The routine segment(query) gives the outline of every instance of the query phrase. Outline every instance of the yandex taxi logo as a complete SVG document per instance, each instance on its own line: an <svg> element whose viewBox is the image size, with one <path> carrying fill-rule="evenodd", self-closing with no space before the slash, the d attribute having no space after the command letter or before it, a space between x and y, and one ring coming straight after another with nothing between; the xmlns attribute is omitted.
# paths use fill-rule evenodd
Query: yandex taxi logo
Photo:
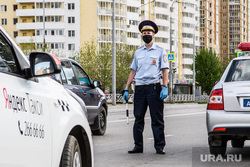
<svg viewBox="0 0 250 167"><path fill-rule="evenodd" d="M5 108L7 109L11 109L14 111L12 112L18 113L20 112L27 113L29 109L29 113L31 114L40 115L44 115L42 102L35 100L30 98L28 93L26 93L27 97L27 98L15 95L8 94L6 88L3 88L3 94L5 101Z"/></svg>
<svg viewBox="0 0 250 167"><path fill-rule="evenodd" d="M5 108L9 109L13 109L13 111L27 112L25 105L25 100L27 100L23 97L16 96L12 95L8 95L6 88L3 88L3 93L5 100Z"/></svg>

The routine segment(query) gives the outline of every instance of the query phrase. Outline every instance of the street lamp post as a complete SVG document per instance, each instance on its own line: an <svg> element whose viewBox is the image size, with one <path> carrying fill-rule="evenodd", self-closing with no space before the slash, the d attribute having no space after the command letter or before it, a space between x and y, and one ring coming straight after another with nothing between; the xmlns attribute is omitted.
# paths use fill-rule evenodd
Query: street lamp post
<svg viewBox="0 0 250 167"><path fill-rule="evenodd" d="M43 50L45 53L45 0L43 0Z"/></svg>
<svg viewBox="0 0 250 167"><path fill-rule="evenodd" d="M169 84L170 98L170 102L174 102L172 101L173 91L173 78L172 65L172 61L170 61L170 66L169 70L170 70L169 80ZM175 2L179 3L177 0L175 1L173 1L172 5L170 7L170 39L169 37L170 41L170 53L172 53L172 19L171 15L173 8L173 6Z"/></svg>
<svg viewBox="0 0 250 167"><path fill-rule="evenodd" d="M115 38L115 0L113 0L112 18L112 105L116 105L116 55L115 51L116 53Z"/></svg>

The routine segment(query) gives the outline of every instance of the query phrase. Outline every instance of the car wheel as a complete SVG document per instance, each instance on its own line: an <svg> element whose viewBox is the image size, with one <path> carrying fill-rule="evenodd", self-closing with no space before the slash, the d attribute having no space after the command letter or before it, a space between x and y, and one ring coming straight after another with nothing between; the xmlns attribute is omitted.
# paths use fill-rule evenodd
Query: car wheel
<svg viewBox="0 0 250 167"><path fill-rule="evenodd" d="M232 147L236 147L240 148L244 147L244 140L238 139L239 140L235 139L230 141L232 142L231 143Z"/></svg>
<svg viewBox="0 0 250 167"><path fill-rule="evenodd" d="M82 161L80 148L79 144L77 140L74 136L69 135L66 141L63 151L61 160L61 164L60 167L82 167Z"/></svg>
<svg viewBox="0 0 250 167"><path fill-rule="evenodd" d="M93 133L95 135L104 135L106 131L107 123L106 113L106 109L103 107L102 106L101 111L98 116L97 118L98 120L99 125L99 129L98 130L94 130Z"/></svg>
<svg viewBox="0 0 250 167"><path fill-rule="evenodd" d="M210 154L212 154L216 156L221 155L221 156L225 156L226 150L226 146L210 146Z"/></svg>

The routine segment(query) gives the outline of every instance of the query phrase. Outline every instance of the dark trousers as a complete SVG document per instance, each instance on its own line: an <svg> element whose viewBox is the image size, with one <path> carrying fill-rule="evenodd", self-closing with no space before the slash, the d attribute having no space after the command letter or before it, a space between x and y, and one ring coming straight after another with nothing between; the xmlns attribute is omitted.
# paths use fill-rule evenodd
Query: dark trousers
<svg viewBox="0 0 250 167"><path fill-rule="evenodd" d="M161 87L159 83L155 84L147 85L140 85L135 87L134 106L134 112L135 120L133 130L133 134L135 143L135 147L139 149L143 149L143 142L144 120L145 114L148 106L149 106L151 119L151 127L153 132L154 140L154 145L155 149L163 149L165 145L164 124L163 112L164 106L164 102L160 98Z"/></svg>

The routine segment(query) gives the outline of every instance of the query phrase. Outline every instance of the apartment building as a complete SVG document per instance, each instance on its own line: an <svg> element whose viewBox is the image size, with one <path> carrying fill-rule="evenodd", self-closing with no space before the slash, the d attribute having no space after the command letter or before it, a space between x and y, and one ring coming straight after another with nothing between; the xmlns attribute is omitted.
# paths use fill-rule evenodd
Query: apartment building
<svg viewBox="0 0 250 167"><path fill-rule="evenodd" d="M222 29L222 34L221 44L222 42L221 49L221 53L223 60L228 57L226 56L228 55L232 55L238 50L238 46L241 42L245 42L249 41L250 37L249 30L250 25L249 20L249 9L250 1L248 0L230 0L227 2L224 0L221 3L222 23L224 26ZM223 19L223 15L225 16L225 14L228 14L228 18L226 21L225 17Z"/></svg>
<svg viewBox="0 0 250 167"><path fill-rule="evenodd" d="M8 33L12 38L13 39L15 40L18 35L18 31L16 29L16 25L18 22L18 17L16 15L16 11L18 8L18 4L17 6L16 0L9 0L2 3L3 0L0 1L0 3L1 1L1 10L0 13L1 25Z"/></svg>
<svg viewBox="0 0 250 167"><path fill-rule="evenodd" d="M87 41L92 38L96 39L97 34L96 11L96 3L88 1L72 0L54 0L50 1L44 0L7 0L9 1L0 0L1 4L1 11L0 15L1 21L1 25L17 43L23 50L43 49L45 42L46 44L46 48L51 52L63 56L70 56L73 52L78 51L85 41Z"/></svg>
<svg viewBox="0 0 250 167"><path fill-rule="evenodd" d="M200 18L206 18L206 20L201 21L200 27L201 45L202 49L204 47L211 48L216 51L219 56L221 61L227 61L230 55L234 55L238 50L238 46L241 42L245 42L250 40L249 31L249 16L250 8L249 10L250 0L200 0Z"/></svg>
<svg viewBox="0 0 250 167"><path fill-rule="evenodd" d="M220 44L219 41L219 32L220 26L219 28L220 19L219 21L220 16L219 9L220 0L200 0L200 47L203 48L210 48L216 52L218 55L219 53Z"/></svg>

